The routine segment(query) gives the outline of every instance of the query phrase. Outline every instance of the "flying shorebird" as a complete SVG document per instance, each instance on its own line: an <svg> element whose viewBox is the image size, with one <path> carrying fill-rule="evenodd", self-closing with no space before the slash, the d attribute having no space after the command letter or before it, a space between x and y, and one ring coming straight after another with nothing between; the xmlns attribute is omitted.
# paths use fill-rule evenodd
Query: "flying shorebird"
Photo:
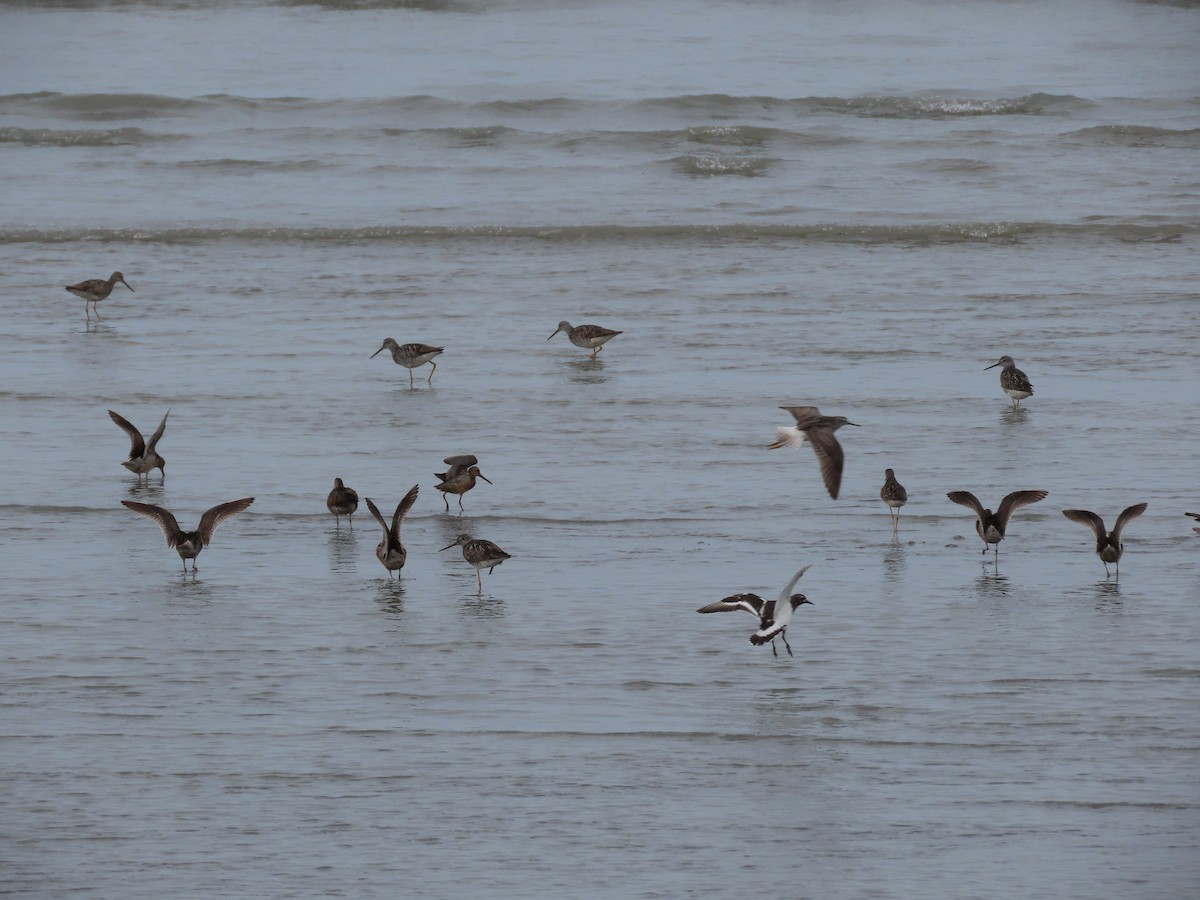
<svg viewBox="0 0 1200 900"><path fill-rule="evenodd" d="M896 480L893 469L887 468L885 472L885 482L880 492L880 497L889 508L889 514L891 518L894 532L898 532L899 509L907 503L907 490Z"/></svg>
<svg viewBox="0 0 1200 900"><path fill-rule="evenodd" d="M1049 494L1045 490L1022 490L1013 492L1004 497L995 513L983 507L976 497L968 491L951 491L946 495L951 501L972 509L977 516L976 527L977 532L986 545L982 553L986 553L987 545L993 544L998 561L998 544L1004 539L1008 522L1011 516L1016 510L1040 501Z"/></svg>
<svg viewBox="0 0 1200 900"><path fill-rule="evenodd" d="M108 410L109 417L128 434L131 442L129 457L121 463L124 467L138 475L139 481L144 474L148 483L150 473L156 468L160 470L165 484L165 459L156 452L156 445L164 433L170 409L164 416L147 445L142 435L129 421L112 410Z"/></svg>
<svg viewBox="0 0 1200 900"><path fill-rule="evenodd" d="M481 570L486 567L490 574L495 567L512 557L491 541L479 539L473 539L467 534L460 534L453 543L442 548L440 552L455 546L461 546L464 559L475 568L480 592L482 589Z"/></svg>
<svg viewBox="0 0 1200 900"><path fill-rule="evenodd" d="M203 548L208 546L216 529L222 522L244 510L254 502L254 498L250 497L220 504L208 510L202 515L199 526L195 531L185 532L179 526L173 514L164 508L152 504L123 500L122 504L134 511L155 520L162 529L166 537L168 547L174 547L183 561L184 572L187 572L186 560L193 560L192 572L196 570L196 559Z"/></svg>
<svg viewBox="0 0 1200 900"><path fill-rule="evenodd" d="M1026 399L1034 394L1033 387L1024 372L1016 368L1014 360L1011 356L1005 355L1000 358L998 362L984 369L985 372L997 366L1003 366L1000 376L1000 384L1003 391L1011 398L1013 409L1018 408L1020 400Z"/></svg>
<svg viewBox="0 0 1200 900"><path fill-rule="evenodd" d="M388 572L390 578L393 571L398 572L405 565L407 554L400 535L402 521L414 503L419 491L419 485L414 485L398 504L393 515L390 527L370 498L366 498L367 507L384 532L384 537L377 546L375 552L378 559Z"/></svg>
<svg viewBox="0 0 1200 900"><path fill-rule="evenodd" d="M339 477L334 480L334 486L327 498L327 508L331 514L335 514L335 528L340 531L340 515L347 515L351 530L353 530L352 515L357 510L359 498L356 492L351 488L345 486L342 479Z"/></svg>
<svg viewBox="0 0 1200 900"><path fill-rule="evenodd" d="M386 349L390 350L394 362L409 369L410 378L410 386L414 386L413 369L427 363L431 364L432 368L426 383L431 383L433 375L436 370L436 362L432 361L445 350L444 348L431 346L419 343L411 343L399 345L392 337L384 338L383 345L370 358Z"/></svg>
<svg viewBox="0 0 1200 900"><path fill-rule="evenodd" d="M1185 515L1194 519L1195 520L1200 521L1200 514L1196 513L1185 513ZM1200 528L1194 528L1195 532L1200 533Z"/></svg>
<svg viewBox="0 0 1200 900"><path fill-rule="evenodd" d="M792 413L796 421L796 426L776 428L777 440L769 445L767 449L776 449L783 446L798 448L805 443L810 443L818 458L825 485L832 499L838 499L844 464L844 453L834 434L843 425L858 425L841 416L822 416L816 406L784 406L780 408Z"/></svg>
<svg viewBox="0 0 1200 900"><path fill-rule="evenodd" d="M132 292L132 288L125 280L121 272L117 271L112 273L108 279L88 279L77 284L64 287L67 291L85 301L85 314L90 323L91 317L88 308L89 302L95 311L97 320L100 320L97 304L109 296L116 283L124 284Z"/></svg>
<svg viewBox="0 0 1200 900"><path fill-rule="evenodd" d="M572 327L568 321L563 320L547 340L552 339L558 332L565 332L573 345L587 349L592 349L592 358L594 359L605 343L623 332L612 330L593 324L585 324Z"/></svg>
<svg viewBox="0 0 1200 900"><path fill-rule="evenodd" d="M1072 521L1091 527L1096 537L1096 553L1105 566L1106 578L1109 574L1108 563L1116 564L1116 574L1119 579L1119 561L1123 553L1123 545L1121 540L1123 529L1134 519L1140 516L1146 509L1148 504L1143 502L1127 508L1120 513L1112 531L1106 533L1103 521L1100 516L1090 511L1079 509L1067 509L1062 511L1064 516Z"/></svg>
<svg viewBox="0 0 1200 900"><path fill-rule="evenodd" d="M443 462L450 467L445 473L434 473L440 482L434 487L442 492L448 513L448 493L458 494L459 510L463 512L462 495L475 487L477 477L481 478L488 483L493 484L481 472L477 465L478 461L476 456L469 454L446 457Z"/></svg>
<svg viewBox="0 0 1200 900"><path fill-rule="evenodd" d="M803 574L812 566L805 566L796 573L781 592L777 600L767 600L754 593L736 594L698 609L698 613L708 613L743 610L759 618L760 627L749 639L756 647L771 642L774 657L778 655L774 641L776 637L782 639L789 656L794 656L792 649L786 639L786 631L795 610L802 604L814 605L802 593L789 594Z"/></svg>

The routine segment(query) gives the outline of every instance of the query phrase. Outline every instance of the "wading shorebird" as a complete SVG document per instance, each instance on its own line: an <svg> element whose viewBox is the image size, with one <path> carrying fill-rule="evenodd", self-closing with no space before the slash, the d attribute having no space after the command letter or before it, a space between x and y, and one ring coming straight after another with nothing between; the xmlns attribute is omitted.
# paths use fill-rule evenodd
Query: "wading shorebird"
<svg viewBox="0 0 1200 900"><path fill-rule="evenodd" d="M1024 372L1016 368L1014 360L1011 356L1005 355L1000 358L998 362L984 369L985 372L997 366L1003 366L1000 376L1000 384L1003 391L1010 397L1014 409L1018 408L1020 400L1028 398L1034 394L1033 387Z"/></svg>
<svg viewBox="0 0 1200 900"><path fill-rule="evenodd" d="M465 454L446 458L442 461L450 467L445 473L434 473L440 482L434 487L442 492L447 512L449 511L448 494L452 493L458 495L459 510L463 512L462 495L475 487L477 477L492 484L481 472L477 465L478 459L473 455Z"/></svg>
<svg viewBox="0 0 1200 900"><path fill-rule="evenodd" d="M147 445L142 435L129 421L112 410L107 411L113 422L126 432L131 442L129 457L120 464L137 475L140 481L143 474L149 482L149 474L156 468L160 470L165 484L165 459L156 452L156 445L164 433L170 409L164 416Z"/></svg>
<svg viewBox="0 0 1200 900"><path fill-rule="evenodd" d="M386 349L390 350L393 361L409 370L410 378L410 386L414 386L413 369L428 363L433 366L426 383L431 383L436 367L435 357L443 353L444 348L431 346L419 343L411 343L399 345L393 338L389 337L384 340L382 345L370 358Z"/></svg>
<svg viewBox="0 0 1200 900"><path fill-rule="evenodd" d="M812 566L805 566L796 573L781 592L777 600L767 600L754 593L736 594L700 608L696 611L703 614L719 612L742 610L754 615L759 619L760 627L749 639L756 647L770 642L774 656L778 656L774 641L777 637L783 640L789 656L794 655L786 637L786 631L795 610L802 604L814 605L802 593L790 594L792 589L803 575Z"/></svg>
<svg viewBox="0 0 1200 900"><path fill-rule="evenodd" d="M1120 513L1111 532L1106 533L1103 521L1100 516L1090 511L1079 509L1067 509L1062 511L1064 516L1070 520L1091 527L1096 537L1096 554L1105 565L1106 577L1110 574L1107 567L1109 563L1115 564L1117 577L1119 578L1119 561L1123 553L1123 544L1121 540L1123 529L1146 510L1148 504L1144 502L1126 508Z"/></svg>
<svg viewBox="0 0 1200 900"><path fill-rule="evenodd" d="M844 464L844 453L840 444L834 436L834 432L845 425L859 426L844 417L838 416L822 416L816 406L785 406L779 407L791 413L796 421L796 426L776 428L777 440L769 445L767 449L775 449L785 446L797 448L806 443L811 445L818 459L825 485L832 499L838 499Z"/></svg>
<svg viewBox="0 0 1200 900"><path fill-rule="evenodd" d="M907 490L896 480L893 468L886 468L885 473L885 482L880 492L880 496L884 503L888 506L894 533L898 531L899 511L907 502Z"/></svg>
<svg viewBox="0 0 1200 900"><path fill-rule="evenodd" d="M90 279L71 286L65 286L65 290L85 301L85 314L90 323L91 317L87 307L90 303L96 314L97 321L100 320L97 304L108 297L117 282L125 285L130 291L134 290L125 280L121 272L115 271L107 280L101 279Z"/></svg>
<svg viewBox="0 0 1200 900"><path fill-rule="evenodd" d="M334 479L334 486L327 498L327 508L330 513L335 515L335 528L340 531L340 515L347 515L351 530L353 530L352 515L357 510L359 498L356 492L351 488L345 486L342 479L339 477Z"/></svg>
<svg viewBox="0 0 1200 900"><path fill-rule="evenodd" d="M968 491L951 491L946 495L952 502L965 506L973 510L977 516L976 531L985 543L984 554L989 544L993 545L998 562L998 544L1005 538L1006 528L1011 516L1016 510L1040 501L1049 494L1045 490L1024 490L1013 492L1004 497L995 513L983 507L976 497Z"/></svg>
<svg viewBox="0 0 1200 900"><path fill-rule="evenodd" d="M168 547L174 547L183 561L184 572L188 572L186 562L190 558L193 562L192 572L196 570L196 559L203 548L208 546L216 529L221 523L244 510L254 502L254 497L249 497L220 504L208 510L202 515L199 526L195 531L185 532L179 526L173 514L164 508L150 504L126 500L120 501L128 508L152 519L157 522L165 534Z"/></svg>
<svg viewBox="0 0 1200 900"><path fill-rule="evenodd" d="M592 350L592 358L596 358L597 354L605 343L623 332L612 330L593 324L586 324L572 327L568 321L564 320L559 323L557 328L547 340L551 339L560 332L565 332L573 345L583 348Z"/></svg>
<svg viewBox="0 0 1200 900"><path fill-rule="evenodd" d="M512 556L490 541L479 539L473 539L467 534L460 534L453 543L442 548L440 552L455 546L461 546L464 559L475 568L480 592L482 591L481 570L487 568L490 574L495 567L501 564Z"/></svg>
<svg viewBox="0 0 1200 900"><path fill-rule="evenodd" d="M400 533L402 521L414 503L419 491L419 485L414 485L397 506L393 515L390 527L370 498L366 498L367 507L384 532L384 536L376 548L375 553L380 562L387 569L390 579L392 571L399 573L405 564L408 552L401 541Z"/></svg>

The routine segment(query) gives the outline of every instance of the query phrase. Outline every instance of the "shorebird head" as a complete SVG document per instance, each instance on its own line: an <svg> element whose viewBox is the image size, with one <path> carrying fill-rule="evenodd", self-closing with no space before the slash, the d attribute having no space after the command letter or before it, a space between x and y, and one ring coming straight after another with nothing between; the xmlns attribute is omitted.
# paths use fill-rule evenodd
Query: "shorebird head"
<svg viewBox="0 0 1200 900"><path fill-rule="evenodd" d="M336 477L334 481L334 486L336 489L340 489L344 487L343 481L340 477Z"/></svg>
<svg viewBox="0 0 1200 900"><path fill-rule="evenodd" d="M117 271L112 273L109 280L110 284L115 286L118 282L122 284L132 291L133 289L125 280L121 272Z"/></svg>
<svg viewBox="0 0 1200 900"><path fill-rule="evenodd" d="M494 484L485 476L483 476L480 470L477 466L471 466L468 470L468 474L471 476L480 478L490 484Z"/></svg>
<svg viewBox="0 0 1200 900"><path fill-rule="evenodd" d="M565 332L569 333L572 327L568 321L562 320L556 329L547 340L551 339L560 332Z"/></svg>
<svg viewBox="0 0 1200 900"><path fill-rule="evenodd" d="M998 362L984 369L984 372L1000 365L1005 368L1014 367L1015 363L1012 357L1004 354L998 361Z"/></svg>
<svg viewBox="0 0 1200 900"><path fill-rule="evenodd" d="M885 468L885 479L894 479L894 470L891 468Z"/></svg>
<svg viewBox="0 0 1200 900"><path fill-rule="evenodd" d="M394 350L398 348L397 342L393 338L389 337L384 339L382 346L369 357L372 358L380 352L381 352L385 349Z"/></svg>
<svg viewBox="0 0 1200 900"><path fill-rule="evenodd" d="M814 605L812 601L808 600L804 594L798 593L791 595L790 599L793 609L803 604Z"/></svg>
<svg viewBox="0 0 1200 900"><path fill-rule="evenodd" d="M850 422L846 417L840 416L835 416L833 417L828 417L831 422L831 430L834 431L845 425L851 425L857 427L861 427L856 423Z"/></svg>
<svg viewBox="0 0 1200 900"><path fill-rule="evenodd" d="M468 534L460 534L455 541L445 547L441 548L440 553L446 549L449 549L455 546L460 546L464 545L472 540L471 536Z"/></svg>

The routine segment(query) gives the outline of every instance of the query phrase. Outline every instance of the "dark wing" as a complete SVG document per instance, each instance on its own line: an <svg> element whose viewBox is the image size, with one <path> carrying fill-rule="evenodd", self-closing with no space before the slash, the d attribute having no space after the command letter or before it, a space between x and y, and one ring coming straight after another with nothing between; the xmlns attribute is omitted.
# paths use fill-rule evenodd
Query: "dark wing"
<svg viewBox="0 0 1200 900"><path fill-rule="evenodd" d="M506 559L511 558L511 555L502 550L499 546L490 541L482 539L477 539L470 542L464 548L464 556L468 555L473 556L477 555L481 558L486 559Z"/></svg>
<svg viewBox="0 0 1200 900"><path fill-rule="evenodd" d="M711 603L698 609L697 613L709 613L741 610L760 618L764 602L763 598L753 593L741 593L743 594L732 595L719 601Z"/></svg>
<svg viewBox="0 0 1200 900"><path fill-rule="evenodd" d="M132 501L122 500L122 504L132 510L150 518L157 522L167 538L167 547L175 547L177 543L177 536L181 533L178 524L172 513L165 509L155 505Z"/></svg>
<svg viewBox="0 0 1200 900"><path fill-rule="evenodd" d="M404 344L400 349L403 355L410 356L419 356L434 353L441 353L445 349L441 347L436 347L419 343Z"/></svg>
<svg viewBox="0 0 1200 900"><path fill-rule="evenodd" d="M131 441L131 447L129 459L138 459L142 457L145 451L145 442L140 432L127 420L112 410L108 410L109 417L127 433ZM165 416L164 422L160 429L165 426Z"/></svg>
<svg viewBox="0 0 1200 900"><path fill-rule="evenodd" d="M435 473L438 478L443 482L453 482L456 478L470 467L478 464L478 458L471 454L465 454L448 457L442 461L450 467L447 472L439 474Z"/></svg>
<svg viewBox="0 0 1200 900"><path fill-rule="evenodd" d="M1067 509L1062 511L1063 515L1070 520L1089 527L1093 530L1098 542L1106 541L1107 534L1101 517L1090 511L1079 509Z"/></svg>
<svg viewBox="0 0 1200 900"><path fill-rule="evenodd" d="M394 513L390 533L393 538L398 542L399 540L401 522L416 500L419 490L419 485L414 485L399 503Z"/></svg>
<svg viewBox="0 0 1200 900"><path fill-rule="evenodd" d="M223 522L244 510L254 502L254 498L250 497L224 503L207 510L201 518L198 530L203 545L208 546L217 527Z"/></svg>
<svg viewBox="0 0 1200 900"><path fill-rule="evenodd" d="M822 475L826 487L832 499L838 498L844 465L844 453L833 432L824 428L811 428L806 433L819 461Z"/></svg>
<svg viewBox="0 0 1200 900"><path fill-rule="evenodd" d="M1194 519L1200 522L1200 513L1185 513L1185 515Z"/></svg>
<svg viewBox="0 0 1200 900"><path fill-rule="evenodd" d="M1014 368L1003 373L1005 383L1004 387L1015 390L1033 392L1033 387L1025 373L1023 371Z"/></svg>
<svg viewBox="0 0 1200 900"><path fill-rule="evenodd" d="M614 336L623 332L616 331L592 324L580 325L574 330L580 339L593 339L605 336Z"/></svg>
<svg viewBox="0 0 1200 900"><path fill-rule="evenodd" d="M1120 543L1121 535L1124 528L1132 521L1141 515L1147 509L1147 503L1143 502L1126 508L1118 517L1113 530L1113 538L1115 542Z"/></svg>
<svg viewBox="0 0 1200 900"><path fill-rule="evenodd" d="M147 446L150 453L154 452L157 443L164 433L170 410L167 411Z"/></svg>
<svg viewBox="0 0 1200 900"><path fill-rule="evenodd" d="M973 510L977 516L982 519L985 511L978 499L972 493L965 491L953 491L947 493L947 497L954 503L967 507Z"/></svg>
<svg viewBox="0 0 1200 900"><path fill-rule="evenodd" d="M388 525L372 500L368 496L365 500L367 507L374 518L384 531L385 535L390 536Z"/></svg>
<svg viewBox="0 0 1200 900"><path fill-rule="evenodd" d="M104 279L89 279L76 284L64 288L69 291L75 291L87 293L97 293L109 285Z"/></svg>
<svg viewBox="0 0 1200 900"><path fill-rule="evenodd" d="M1002 500L995 515L997 526L1002 531L1006 528L1008 520L1016 510L1040 501L1048 495L1048 491L1040 490L1026 490L1011 492Z"/></svg>
<svg viewBox="0 0 1200 900"><path fill-rule="evenodd" d="M803 427L808 424L813 420L820 417L819 409L814 406L781 406L780 408L792 414L796 421L798 426Z"/></svg>

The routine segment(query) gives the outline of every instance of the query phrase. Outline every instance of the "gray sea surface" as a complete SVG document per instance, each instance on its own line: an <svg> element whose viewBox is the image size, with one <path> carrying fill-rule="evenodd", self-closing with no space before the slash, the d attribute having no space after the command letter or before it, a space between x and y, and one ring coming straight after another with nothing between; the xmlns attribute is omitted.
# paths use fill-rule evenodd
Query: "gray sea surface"
<svg viewBox="0 0 1200 900"><path fill-rule="evenodd" d="M0 890L13 896L142 898L234 896L1187 898L1200 894L1200 539L1184 512L1200 512L1196 348L1200 343L1200 9L1188 2L811 2L193 2L0 3L0 482L0 787ZM848 417L841 499L831 500L808 448L767 451L789 403ZM772 598L806 564L789 655L750 645L751 616L695 614L697 607L745 590ZM421 492L402 529L410 559L396 582L373 557L381 532L364 507L338 532L324 502L336 476L389 513L414 483ZM247 495L255 504L222 526L191 577L154 524L119 501L162 504L191 529L207 507ZM992 509L1009 490L1041 488L1050 496L1016 513L995 562L946 491L970 490ZM1140 500L1150 508L1127 529L1120 579L1106 577L1089 532L1060 514L1080 506L1106 519ZM119 465L129 446L107 409L151 433L167 409L166 477L140 484ZM455 453L475 453L487 478L446 513L433 475ZM430 382L373 353L387 336L446 347ZM462 532L494 541L513 556L481 581L451 542ZM91 323L63 285L118 270L126 275ZM622 330L595 358L552 332L561 319ZM989 364L1012 354L1036 389L1015 411ZM877 493L890 466L910 492L896 537Z"/></svg>

